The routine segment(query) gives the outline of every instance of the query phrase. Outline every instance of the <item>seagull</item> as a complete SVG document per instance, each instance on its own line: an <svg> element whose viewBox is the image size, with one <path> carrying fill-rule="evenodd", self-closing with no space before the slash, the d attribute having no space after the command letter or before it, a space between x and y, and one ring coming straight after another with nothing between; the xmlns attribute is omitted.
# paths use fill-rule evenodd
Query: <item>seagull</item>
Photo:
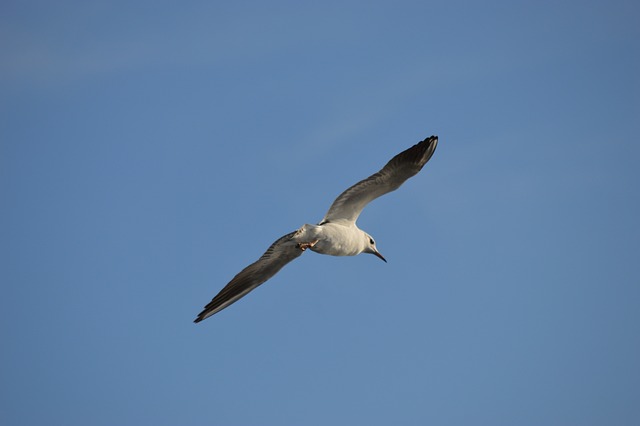
<svg viewBox="0 0 640 426"><path fill-rule="evenodd" d="M228 307L271 278L287 264L295 259L308 249L321 254L336 256L353 256L363 253L372 254L387 262L376 246L374 239L367 233L357 227L356 221L365 206L373 200L400 187L405 181L419 172L432 156L437 146L438 137L434 135L427 138L393 157L381 170L347 189L337 197L322 220L316 225L306 224L297 230L287 234L276 240L259 259L242 270L207 304L194 321L198 323Z"/></svg>

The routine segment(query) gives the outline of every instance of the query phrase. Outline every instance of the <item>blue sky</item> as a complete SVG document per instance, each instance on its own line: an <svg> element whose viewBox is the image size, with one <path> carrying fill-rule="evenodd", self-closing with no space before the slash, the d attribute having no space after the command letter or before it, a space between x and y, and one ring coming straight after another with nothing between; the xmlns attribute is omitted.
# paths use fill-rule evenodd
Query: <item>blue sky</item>
<svg viewBox="0 0 640 426"><path fill-rule="evenodd" d="M546 2L141 2L3 2L0 9L0 240L2 295L0 299L0 423L8 425L175 425L179 424L260 425L393 424L420 425L636 425L640 423L640 171L639 7L636 1ZM200 324L191 323L197 313L239 270L257 258L275 239L305 223L316 223L340 191L381 168L392 156L431 134L439 134L440 144L430 163L401 189L370 204L357 224L373 235L388 264L372 256L337 258L308 253L235 305Z"/></svg>

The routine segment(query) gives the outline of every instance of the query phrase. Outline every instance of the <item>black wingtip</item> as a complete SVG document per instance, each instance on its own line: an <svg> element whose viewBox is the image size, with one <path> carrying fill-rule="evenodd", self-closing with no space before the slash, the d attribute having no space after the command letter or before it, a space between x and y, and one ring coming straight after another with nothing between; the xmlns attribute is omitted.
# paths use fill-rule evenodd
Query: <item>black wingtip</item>
<svg viewBox="0 0 640 426"><path fill-rule="evenodd" d="M431 136L426 138L420 143L424 143L426 142L428 146L432 147L433 151L437 145L438 141L438 137L437 135L433 135Z"/></svg>
<svg viewBox="0 0 640 426"><path fill-rule="evenodd" d="M425 147L422 150L422 165L426 164L430 159L434 153L438 144L438 135L433 135L426 138L417 145Z"/></svg>
<svg viewBox="0 0 640 426"><path fill-rule="evenodd" d="M206 319L212 315L205 310L198 314L196 318L193 322L197 324L198 323Z"/></svg>
<svg viewBox="0 0 640 426"><path fill-rule="evenodd" d="M390 160L388 164L397 163L412 164L416 166L415 172L414 174L421 170L424 165L428 162L434 153L438 142L438 136L432 135L417 143L411 147L400 153Z"/></svg>

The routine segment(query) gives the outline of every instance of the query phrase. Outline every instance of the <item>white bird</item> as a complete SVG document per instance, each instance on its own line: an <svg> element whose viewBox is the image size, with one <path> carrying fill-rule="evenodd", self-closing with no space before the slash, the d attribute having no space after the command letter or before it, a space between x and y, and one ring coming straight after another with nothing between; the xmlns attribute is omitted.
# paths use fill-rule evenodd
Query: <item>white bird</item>
<svg viewBox="0 0 640 426"><path fill-rule="evenodd" d="M272 277L283 267L309 249L318 253L336 256L353 256L362 253L372 253L386 262L385 258L378 252L374 239L368 234L357 227L356 221L365 206L371 201L398 188L408 179L418 173L432 156L436 148L438 140L437 136L431 136L392 158L380 171L350 187L337 197L322 220L316 225L305 224L297 230L285 235L274 242L260 258L237 274L212 300L197 317L194 322L198 323L229 306Z"/></svg>

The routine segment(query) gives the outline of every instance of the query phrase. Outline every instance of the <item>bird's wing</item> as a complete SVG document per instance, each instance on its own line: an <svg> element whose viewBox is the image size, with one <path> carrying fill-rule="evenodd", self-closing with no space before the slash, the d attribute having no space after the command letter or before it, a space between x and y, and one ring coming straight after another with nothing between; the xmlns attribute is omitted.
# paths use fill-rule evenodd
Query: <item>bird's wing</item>
<svg viewBox="0 0 640 426"><path fill-rule="evenodd" d="M296 242L293 238L295 231L280 238L274 242L258 260L245 268L239 273L219 292L197 317L194 322L197 323L222 310L232 304L275 275L284 266L302 254L302 250L296 246Z"/></svg>
<svg viewBox="0 0 640 426"><path fill-rule="evenodd" d="M363 209L369 202L389 192L393 191L403 184L406 180L418 173L431 157L436 149L438 140L437 136L431 136L395 156L378 172L350 187L337 197L320 223L342 221L355 222Z"/></svg>

